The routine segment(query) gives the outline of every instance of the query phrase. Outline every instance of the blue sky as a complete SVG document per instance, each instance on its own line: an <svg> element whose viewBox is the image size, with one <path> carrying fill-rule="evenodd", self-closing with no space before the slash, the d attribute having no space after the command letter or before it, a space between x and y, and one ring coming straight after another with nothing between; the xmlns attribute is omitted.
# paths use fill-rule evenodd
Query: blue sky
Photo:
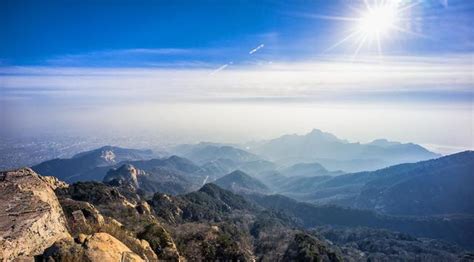
<svg viewBox="0 0 474 262"><path fill-rule="evenodd" d="M353 17L358 14L353 10L361 7L361 1L347 0L325 1L320 0L308 1L112 1L81 1L71 0L63 1L5 0L0 3L0 30L2 37L0 44L0 58L3 64L10 65L134 66L144 66L175 61L178 66L184 62L218 63L232 60L236 63L250 63L258 59L293 61L317 57L321 55L348 55L355 47L349 43L324 54L326 49L339 40L351 26L351 22L329 19L324 17ZM474 2L459 0L419 0L405 3L420 2L410 12L410 29L422 33L425 37L399 33L386 43L385 54L421 55L463 53L472 53L474 32L471 28L472 18L474 14ZM266 46L256 54L256 59L244 55L262 42ZM156 52L146 52L150 49Z"/></svg>
<svg viewBox="0 0 474 262"><path fill-rule="evenodd" d="M0 114L3 135L34 134L40 130L47 132L87 132L92 135L97 128L114 132L127 130L125 135L146 130L151 133L163 132L195 140L238 141L276 136L286 133L302 133L319 128L356 141L367 141L382 137L401 141L435 145L454 150L473 147L473 102L474 0L367 0L371 8L393 4L398 13L389 30L377 31L380 36L379 46L371 30L380 30L377 23L365 23L368 11L363 1L350 0L252 1L171 1L75 0L49 1L3 0L0 4ZM126 129L120 125L124 120L137 129Z"/></svg>

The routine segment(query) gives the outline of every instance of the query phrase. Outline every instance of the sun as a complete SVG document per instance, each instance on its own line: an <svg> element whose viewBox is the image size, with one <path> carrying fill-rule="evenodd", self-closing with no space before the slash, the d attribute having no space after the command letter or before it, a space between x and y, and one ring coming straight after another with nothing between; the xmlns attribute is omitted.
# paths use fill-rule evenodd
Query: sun
<svg viewBox="0 0 474 262"><path fill-rule="evenodd" d="M387 35L396 27L397 19L397 6L393 4L387 4L385 5L376 7L368 9L360 18L358 23L356 25L356 30L362 34L368 37L374 38L379 37L383 35Z"/></svg>
<svg viewBox="0 0 474 262"><path fill-rule="evenodd" d="M409 30L405 25L411 20L408 13L410 9L419 4L419 2L406 1L402 0L364 0L361 8L356 9L356 14L352 16L324 16L324 19L329 19L350 22L349 32L343 39L337 42L325 51L331 50L340 45L346 42L351 42L355 43L355 50L353 58L357 56L360 50L365 46L369 52L375 45L376 51L382 57L382 42L386 41L391 38L395 38L399 32L406 33L417 36L422 36L421 34L415 33Z"/></svg>

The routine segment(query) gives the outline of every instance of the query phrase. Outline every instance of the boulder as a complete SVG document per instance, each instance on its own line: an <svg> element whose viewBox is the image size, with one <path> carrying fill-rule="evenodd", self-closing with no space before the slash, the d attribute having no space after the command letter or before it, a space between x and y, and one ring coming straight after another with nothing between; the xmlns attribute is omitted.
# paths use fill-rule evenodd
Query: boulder
<svg viewBox="0 0 474 262"><path fill-rule="evenodd" d="M146 261L133 252L123 243L114 237L106 233L94 233L96 234L88 235L80 234L76 241L69 239L63 239L56 242L52 246L45 250L41 257L38 257L39 260L46 261L75 261L79 262L86 261L95 262L116 261L139 262Z"/></svg>
<svg viewBox="0 0 474 262"><path fill-rule="evenodd" d="M44 249L50 246L55 242L64 238L71 238L66 226L66 220L61 207L55 194L53 189L61 184L53 179L47 179L45 180L29 168L24 168L13 171L0 172L0 261L9 261L23 257L32 257L39 254L42 254Z"/></svg>
<svg viewBox="0 0 474 262"><path fill-rule="evenodd" d="M121 242L112 236L106 233L97 233L90 236L85 240L84 244L86 257L92 262L115 261L144 261L143 259L133 252L126 246Z"/></svg>
<svg viewBox="0 0 474 262"><path fill-rule="evenodd" d="M59 201L65 214L69 227L70 233L73 235L84 232L90 233L95 231L104 225L104 218L96 208L91 204L87 202L82 201L78 201L67 198L60 198Z"/></svg>

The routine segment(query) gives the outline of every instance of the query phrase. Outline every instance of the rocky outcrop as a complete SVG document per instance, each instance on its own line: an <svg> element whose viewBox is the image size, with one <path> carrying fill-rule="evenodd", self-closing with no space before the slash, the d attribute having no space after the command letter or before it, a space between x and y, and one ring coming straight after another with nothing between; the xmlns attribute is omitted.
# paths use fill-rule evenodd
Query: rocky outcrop
<svg viewBox="0 0 474 262"><path fill-rule="evenodd" d="M169 234L161 225L157 224L151 224L145 227L144 231L138 234L139 238L146 241L151 247L161 260L170 261L180 261L180 255L174 242Z"/></svg>
<svg viewBox="0 0 474 262"><path fill-rule="evenodd" d="M116 238L106 233L96 233L91 235L79 235L76 241L64 239L57 242L45 251L41 258L46 261L87 261L94 262L117 261L140 262L144 260Z"/></svg>
<svg viewBox="0 0 474 262"><path fill-rule="evenodd" d="M78 201L67 198L60 198L59 200L65 214L68 224L68 228L73 236L84 232L89 233L94 232L103 226L105 222L104 218L96 208L91 204L87 202L82 201Z"/></svg>
<svg viewBox="0 0 474 262"><path fill-rule="evenodd" d="M39 175L39 178L49 185L53 190L55 190L59 188L64 189L64 188L68 188L69 185L55 177L51 176L43 176Z"/></svg>
<svg viewBox="0 0 474 262"><path fill-rule="evenodd" d="M109 170L103 180L103 183L112 186L117 187L123 191L128 191L138 193L145 197L151 197L154 193L159 192L175 195L189 192L201 185L201 181L195 176L188 176L184 173L172 167L165 167L161 160L151 160L149 161L133 162L137 165L128 164L124 164L118 167ZM158 161L161 163L156 163Z"/></svg>
<svg viewBox="0 0 474 262"><path fill-rule="evenodd" d="M4 172L0 173L0 261L10 261L16 258L25 257L31 257L42 253L44 249L50 246L55 242L64 238L71 238L66 227L66 221L61 207L53 190L57 186L66 186L51 178L42 178L32 170L28 168L24 168L14 171Z"/></svg>
<svg viewBox="0 0 474 262"><path fill-rule="evenodd" d="M84 244L86 257L88 257L92 262L97 261L97 262L110 261L145 261L133 252L126 246L121 242L107 233L96 233L86 238Z"/></svg>
<svg viewBox="0 0 474 262"><path fill-rule="evenodd" d="M125 164L118 168L109 170L104 178L104 183L116 186L123 186L128 187L135 190L139 188L138 178L137 176L146 174L141 170L136 169L133 165Z"/></svg>

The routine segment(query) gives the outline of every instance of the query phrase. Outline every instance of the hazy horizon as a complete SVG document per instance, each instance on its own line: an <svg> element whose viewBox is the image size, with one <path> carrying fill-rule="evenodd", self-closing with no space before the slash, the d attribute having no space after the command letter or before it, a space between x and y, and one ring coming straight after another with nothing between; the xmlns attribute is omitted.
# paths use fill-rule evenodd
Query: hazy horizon
<svg viewBox="0 0 474 262"><path fill-rule="evenodd" d="M72 1L75 12L66 11L70 6L60 1L51 1L43 5L32 1L2 1L0 30L6 36L0 45L0 99L1 137L12 138L71 135L93 138L142 137L165 144L207 141L241 143L251 140L270 139L286 134L303 134L317 128L353 142L368 142L379 138L420 144L443 154L474 148L473 71L474 52L473 31L471 27L473 4L462 1L390 1L380 9L390 14L390 21L373 21L381 17L363 16L366 8L361 2L340 0L329 3L297 1L292 5L270 1L244 5L237 2L217 3L210 1L183 4L143 1L143 5L130 6L127 1L119 1L112 5L96 2L81 3Z"/></svg>

